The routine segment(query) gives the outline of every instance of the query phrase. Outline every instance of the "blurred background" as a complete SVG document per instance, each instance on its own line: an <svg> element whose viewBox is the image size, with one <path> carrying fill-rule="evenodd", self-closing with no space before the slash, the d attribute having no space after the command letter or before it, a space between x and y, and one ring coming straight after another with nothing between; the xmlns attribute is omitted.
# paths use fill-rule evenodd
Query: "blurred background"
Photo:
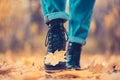
<svg viewBox="0 0 120 80"><path fill-rule="evenodd" d="M8 51L10 51L14 53L19 53L24 52L33 53L37 52L41 54L44 54L46 49L44 45L44 42L47 31L47 27L44 23L43 19L43 15L42 13L40 0L0 0L0 53L5 53ZM94 11L93 19L91 25L91 30L89 35L87 39L87 43L86 46L83 47L83 52L86 53L93 53L108 54L106 53L113 54L120 54L120 0L96 0L96 3Z"/></svg>

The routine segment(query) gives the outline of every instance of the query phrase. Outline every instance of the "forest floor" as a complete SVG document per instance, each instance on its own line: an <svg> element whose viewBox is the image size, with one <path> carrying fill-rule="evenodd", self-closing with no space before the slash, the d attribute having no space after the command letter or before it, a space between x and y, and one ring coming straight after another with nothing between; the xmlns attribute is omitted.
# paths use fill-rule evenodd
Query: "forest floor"
<svg viewBox="0 0 120 80"><path fill-rule="evenodd" d="M43 56L45 55L41 55L37 53L31 54L23 53L19 54L13 54L13 53L9 51L4 54L0 54L0 80L120 80L120 55L111 55L91 54L82 54L81 59L81 67L86 69L84 70L78 71L74 70L68 71L63 71L50 74L47 74L44 69L43 61L44 57Z"/></svg>

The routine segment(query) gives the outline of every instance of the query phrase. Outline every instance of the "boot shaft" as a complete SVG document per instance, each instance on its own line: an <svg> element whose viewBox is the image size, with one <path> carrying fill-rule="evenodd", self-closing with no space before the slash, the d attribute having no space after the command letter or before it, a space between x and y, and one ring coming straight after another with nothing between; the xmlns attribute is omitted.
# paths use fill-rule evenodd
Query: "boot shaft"
<svg viewBox="0 0 120 80"><path fill-rule="evenodd" d="M66 66L73 68L80 67L80 58L82 45L78 43L71 43L71 41L68 45L68 48L66 56L67 62L66 61Z"/></svg>
<svg viewBox="0 0 120 80"><path fill-rule="evenodd" d="M54 20L53 20L48 23L47 22L48 28L48 32L46 37L45 46L48 46L47 53L49 52L50 53L54 53L57 49L58 51L65 50L66 44L66 35L67 33L64 27L64 20L60 19L56 19Z"/></svg>

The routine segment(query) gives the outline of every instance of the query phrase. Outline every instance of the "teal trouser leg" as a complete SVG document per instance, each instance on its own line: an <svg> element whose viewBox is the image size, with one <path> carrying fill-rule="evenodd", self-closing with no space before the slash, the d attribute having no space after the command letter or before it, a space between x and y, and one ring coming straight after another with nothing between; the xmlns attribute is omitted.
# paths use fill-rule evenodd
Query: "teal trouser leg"
<svg viewBox="0 0 120 80"><path fill-rule="evenodd" d="M70 42L74 42L82 44L85 44L86 42L86 38L88 34L90 26L91 19L94 5L95 1L96 0L70 0L69 3L69 17L70 15L69 26L68 30L69 40Z"/></svg>
<svg viewBox="0 0 120 80"><path fill-rule="evenodd" d="M45 20L46 23L54 19L60 18L66 20L69 18L67 13L65 13L66 0L41 0L43 11L45 18L44 16Z"/></svg>

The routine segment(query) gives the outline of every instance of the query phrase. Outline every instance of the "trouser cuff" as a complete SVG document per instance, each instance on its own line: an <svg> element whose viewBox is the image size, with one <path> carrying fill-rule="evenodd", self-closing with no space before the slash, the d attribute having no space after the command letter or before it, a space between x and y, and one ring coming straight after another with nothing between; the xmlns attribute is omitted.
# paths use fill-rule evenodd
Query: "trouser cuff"
<svg viewBox="0 0 120 80"><path fill-rule="evenodd" d="M81 38L70 36L69 35L69 40L67 41L72 42L79 43L83 45L87 44L86 43L86 40L85 40Z"/></svg>

